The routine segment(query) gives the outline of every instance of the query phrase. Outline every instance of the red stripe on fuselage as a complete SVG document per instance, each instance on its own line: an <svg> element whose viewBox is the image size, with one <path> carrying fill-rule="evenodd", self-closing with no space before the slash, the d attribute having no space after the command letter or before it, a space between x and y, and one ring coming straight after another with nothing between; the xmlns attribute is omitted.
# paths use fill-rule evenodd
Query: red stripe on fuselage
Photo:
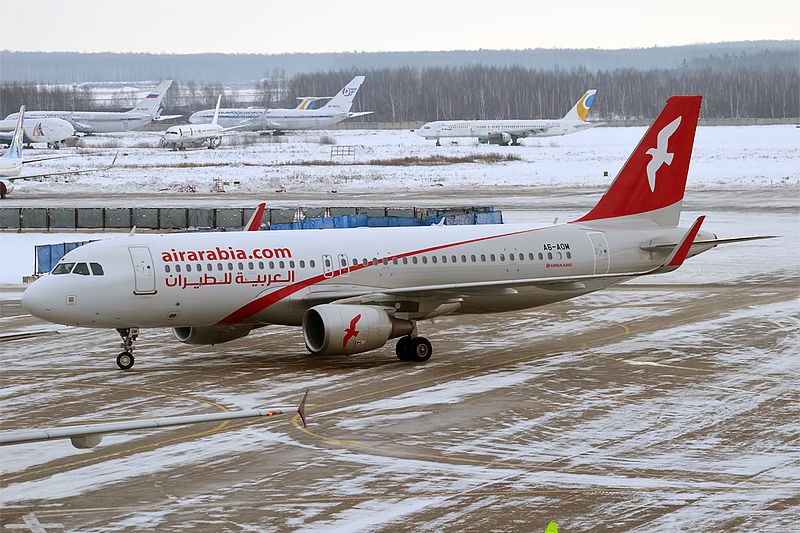
<svg viewBox="0 0 800 533"><path fill-rule="evenodd" d="M338 269L327 275L321 274L282 288L254 300L238 309L221 320L219 324L224 325L237 324L269 307L291 295L305 288L327 280L341 276L345 272L354 272L383 263L383 258L376 263L371 260L366 266L362 263L343 269ZM419 250L389 256L385 257L386 262L412 256L457 246L499 238L513 236L538 231L544 228L536 228L498 235L494 235L431 247Z"/></svg>

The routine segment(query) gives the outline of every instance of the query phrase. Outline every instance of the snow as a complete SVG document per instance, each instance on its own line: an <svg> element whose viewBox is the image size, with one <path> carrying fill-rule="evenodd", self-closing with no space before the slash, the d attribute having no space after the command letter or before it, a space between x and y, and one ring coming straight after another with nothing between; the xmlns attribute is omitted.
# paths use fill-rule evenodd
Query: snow
<svg viewBox="0 0 800 533"><path fill-rule="evenodd" d="M274 138L252 134L227 137L219 150L196 149L178 153L158 148L159 134L137 132L84 138L80 156L38 163L37 169L59 171L103 166L119 148L120 154L114 169L53 180L19 182L15 195L64 189L61 181L70 182L70 192L95 192L99 185L106 192L177 192L191 184L200 192L209 192L214 177L230 181L227 191L271 192L277 189L318 192L333 189L344 192L426 189L435 184L447 190L464 187L490 190L497 187L607 187L611 178L602 176L605 170L613 177L643 135L645 127L616 128L600 127L561 137L525 139L522 147L499 147L462 139L457 144L439 147L407 130L332 130L301 132ZM723 126L698 128L689 181L689 189L765 186L797 188L800 183L800 130L790 125L772 126ZM522 160L492 164L468 163L438 166L382 166L369 163L373 160L412 156L487 154L518 154ZM326 139L333 139L336 144L356 146L356 158L333 159ZM336 162L336 166L307 164L312 161Z"/></svg>

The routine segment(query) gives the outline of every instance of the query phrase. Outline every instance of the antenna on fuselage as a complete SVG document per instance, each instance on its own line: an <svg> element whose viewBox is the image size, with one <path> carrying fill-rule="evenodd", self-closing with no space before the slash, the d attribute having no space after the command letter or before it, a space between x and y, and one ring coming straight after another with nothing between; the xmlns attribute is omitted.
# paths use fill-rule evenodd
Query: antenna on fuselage
<svg viewBox="0 0 800 533"><path fill-rule="evenodd" d="M131 237L135 236L136 228L135 224L131 229L131 230L128 235L130 237Z"/></svg>

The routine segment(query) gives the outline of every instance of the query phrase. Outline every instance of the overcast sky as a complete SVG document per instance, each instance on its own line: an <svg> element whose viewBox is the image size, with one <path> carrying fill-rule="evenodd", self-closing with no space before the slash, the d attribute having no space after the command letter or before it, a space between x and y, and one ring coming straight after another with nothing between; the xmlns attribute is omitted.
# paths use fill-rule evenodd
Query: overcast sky
<svg viewBox="0 0 800 533"><path fill-rule="evenodd" d="M800 0L765 0L741 2L726 0L658 0L584 1L401 0L290 1L204 0L129 1L101 0L34 0L4 2L0 49L47 51L90 51L187 53L204 52L254 53L426 50L552 48L618 48L660 46L703 42L800 38Z"/></svg>

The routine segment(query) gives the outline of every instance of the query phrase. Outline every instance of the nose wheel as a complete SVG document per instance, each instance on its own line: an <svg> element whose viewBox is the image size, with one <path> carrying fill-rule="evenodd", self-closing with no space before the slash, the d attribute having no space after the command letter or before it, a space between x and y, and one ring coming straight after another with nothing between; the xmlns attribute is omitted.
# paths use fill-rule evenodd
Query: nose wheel
<svg viewBox="0 0 800 533"><path fill-rule="evenodd" d="M130 352L125 351L120 353L117 357L116 362L119 368L123 370L129 370L133 365L135 360L133 356Z"/></svg>
<svg viewBox="0 0 800 533"><path fill-rule="evenodd" d="M135 360L133 354L135 347L135 343L139 335L139 328L119 328L117 331L122 339L121 347L125 350L119 354L116 359L116 362L119 368L123 370L129 370L133 365Z"/></svg>

